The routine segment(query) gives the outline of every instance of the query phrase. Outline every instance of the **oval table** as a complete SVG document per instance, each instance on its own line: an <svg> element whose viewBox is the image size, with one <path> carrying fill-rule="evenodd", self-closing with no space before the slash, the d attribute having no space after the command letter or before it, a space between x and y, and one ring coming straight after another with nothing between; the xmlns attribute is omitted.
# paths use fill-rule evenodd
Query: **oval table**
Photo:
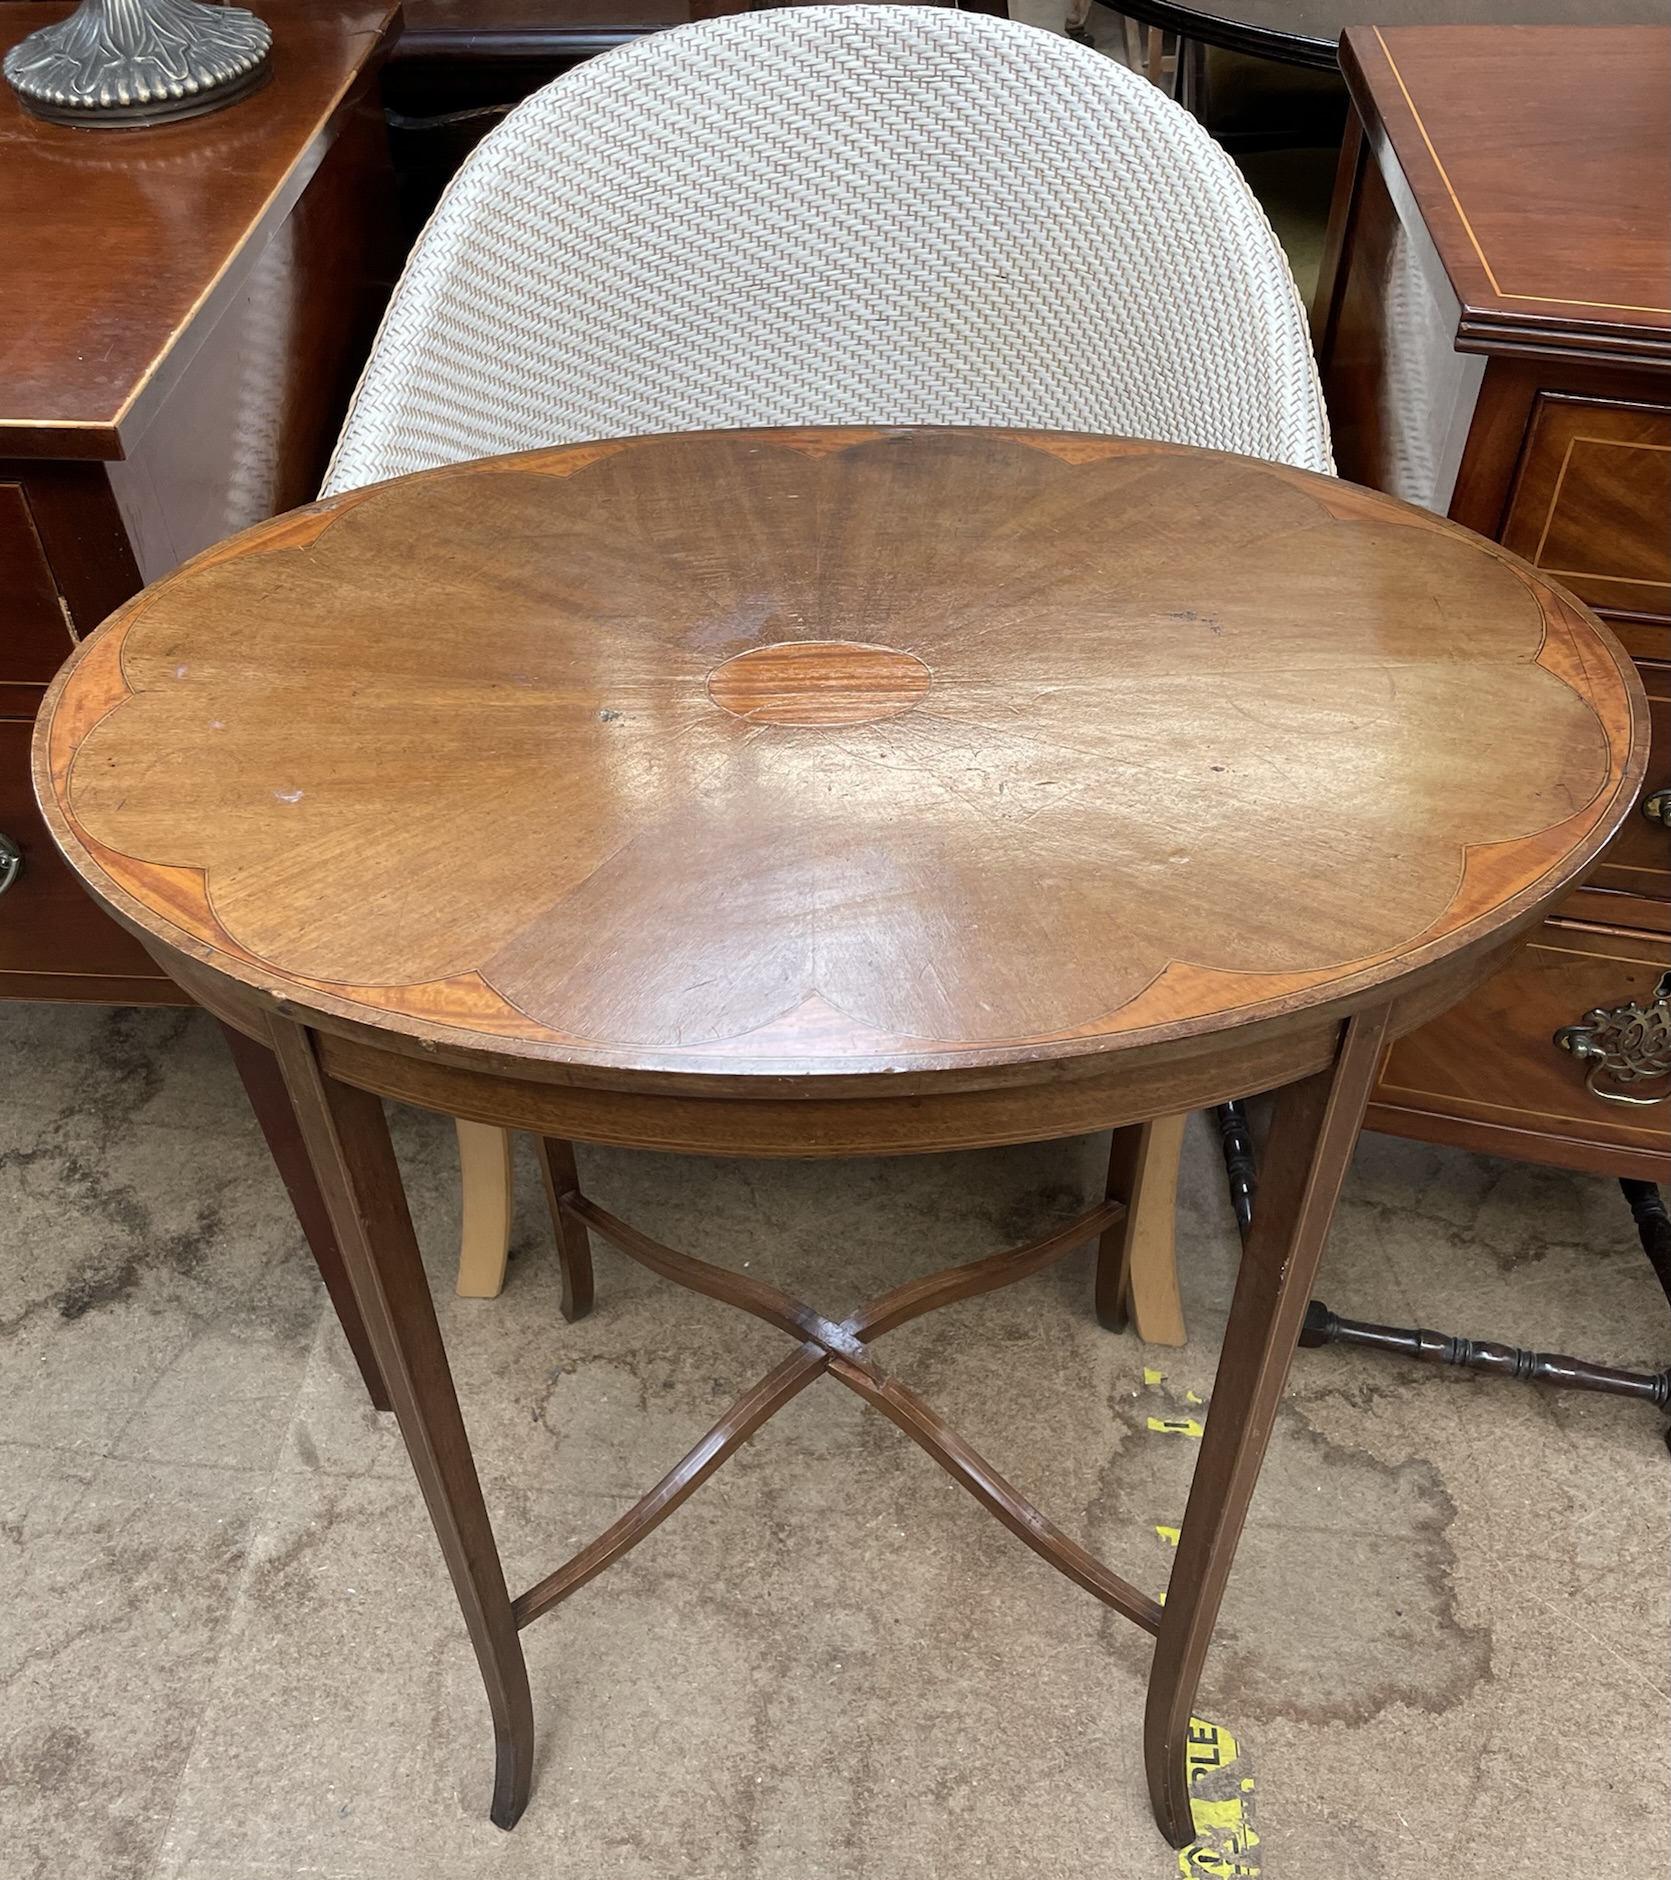
<svg viewBox="0 0 1671 1880"><path fill-rule="evenodd" d="M1348 27L1474 26L1573 25L1664 25L1671 19L1671 0L1120 0L1120 13L1190 41L1314 69L1337 71L1339 38Z"/></svg>
<svg viewBox="0 0 1671 1880"><path fill-rule="evenodd" d="M838 1380L889 1417L1040 1555L1157 1638L1144 1736L1155 1817L1175 1846L1192 1838L1186 1751L1194 1691L1368 1091L1384 1046L1484 980L1600 850L1633 802L1646 751L1645 703L1630 664L1591 614L1511 555L1430 514L1315 474L1170 445L968 429L705 433L568 447L419 474L297 511L218 546L135 599L81 646L42 707L37 787L54 835L93 891L197 1000L276 1050L483 1671L498 1743L493 1820L510 1827L528 1799L534 1722L518 1632L647 1534L784 1403L821 1376ZM920 1313L1017 1280L1096 1238L1104 1318L1118 1323L1120 1192L1031 1245L902 1284L840 1317L650 1240L579 1191L572 1141L720 1155L836 1156L965 1148L1115 1129L1174 1112L1277 1089L1266 1167L1165 1602L1113 1575L1005 1481L874 1355L877 1338ZM793 1349L626 1517L539 1585L508 1595L391 1150L381 1098L536 1133L557 1204L569 1312L591 1304L589 1230L666 1276L778 1326Z"/></svg>

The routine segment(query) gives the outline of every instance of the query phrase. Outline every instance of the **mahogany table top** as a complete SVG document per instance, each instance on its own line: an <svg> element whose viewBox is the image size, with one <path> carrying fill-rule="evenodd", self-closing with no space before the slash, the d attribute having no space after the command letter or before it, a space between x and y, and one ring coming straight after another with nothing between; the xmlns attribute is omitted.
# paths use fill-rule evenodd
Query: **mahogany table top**
<svg viewBox="0 0 1671 1880"><path fill-rule="evenodd" d="M1628 661L1591 615L1511 555L1428 513L1319 475L1175 446L1012 432L855 430L694 434L569 447L425 473L328 501L233 537L135 599L85 643L48 696L37 735L37 787L54 834L94 890L139 932L317 1025L607 1075L688 1071L812 1077L1060 1062L1370 1002L1377 990L1537 919L1629 813L1646 752L1645 704Z"/></svg>

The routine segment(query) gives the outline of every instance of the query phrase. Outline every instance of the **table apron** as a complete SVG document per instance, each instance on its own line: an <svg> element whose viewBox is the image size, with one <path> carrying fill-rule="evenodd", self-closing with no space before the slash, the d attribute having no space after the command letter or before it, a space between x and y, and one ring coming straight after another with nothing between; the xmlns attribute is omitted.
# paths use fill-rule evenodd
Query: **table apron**
<svg viewBox="0 0 1671 1880"><path fill-rule="evenodd" d="M1280 1086L1328 1066L1338 1047L1340 1020L1328 1018L1299 1032L1161 1063L1135 1055L1131 1066L1100 1076L1046 1079L1024 1086L870 1098L682 1097L518 1080L398 1055L327 1033L319 1033L321 1059L330 1076L436 1112L571 1140L653 1150L758 1157L825 1157L934 1152L1061 1138L1147 1120L1224 1100L1232 1086L1243 1095Z"/></svg>
<svg viewBox="0 0 1671 1880"><path fill-rule="evenodd" d="M659 1151L772 1158L928 1153L1055 1139L1138 1123L1278 1088L1325 1069L1334 1059L1347 1010L1339 1004L1302 1019L1295 1015L1220 1033L1209 1042L1178 1041L1120 1053L1113 1069L1085 1069L1084 1060L1042 1065L1036 1078L987 1086L919 1089L898 1094L797 1097L778 1090L757 1097L614 1088L539 1075L542 1067L471 1069L401 1042L386 1045L366 1028L351 1035L325 1028L308 1013L287 1013L316 1029L323 1068L343 1083L438 1113L567 1140ZM1402 1035L1455 1003L1517 951L1534 913L1484 947L1406 978L1393 1007L1392 1035ZM272 1000L145 935L150 952L188 993L221 1019L267 1043Z"/></svg>

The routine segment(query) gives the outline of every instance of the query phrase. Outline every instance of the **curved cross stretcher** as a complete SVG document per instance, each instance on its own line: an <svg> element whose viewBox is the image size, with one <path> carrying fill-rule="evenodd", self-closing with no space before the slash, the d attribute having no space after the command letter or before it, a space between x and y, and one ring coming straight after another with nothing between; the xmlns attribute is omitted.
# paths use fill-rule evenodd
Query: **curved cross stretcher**
<svg viewBox="0 0 1671 1880"><path fill-rule="evenodd" d="M828 1373L888 1417L1025 1544L1077 1584L1154 1635L1159 1633L1162 1606L1104 1566L1017 1491L909 1388L880 1369L867 1347L875 1338L931 1311L1012 1284L1035 1274L1114 1226L1125 1213L1124 1203L1110 1198L1052 1233L1024 1245L904 1283L867 1302L838 1324L770 1284L668 1248L580 1194L569 1145L541 1139L541 1154L558 1223L566 1316L582 1317L592 1302L591 1258L585 1230L592 1228L637 1262L682 1286L750 1313L799 1340L799 1349L748 1390L658 1484L604 1533L511 1603L516 1625L524 1627L604 1571L669 1516L767 1421L817 1378Z"/></svg>

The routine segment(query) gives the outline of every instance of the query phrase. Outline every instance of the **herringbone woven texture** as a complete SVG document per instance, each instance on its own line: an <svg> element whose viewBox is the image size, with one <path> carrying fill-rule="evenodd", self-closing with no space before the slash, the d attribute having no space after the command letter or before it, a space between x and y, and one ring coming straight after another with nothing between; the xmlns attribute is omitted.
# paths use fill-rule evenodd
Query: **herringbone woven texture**
<svg viewBox="0 0 1671 1880"><path fill-rule="evenodd" d="M1138 75L1058 36L987 16L927 7L837 6L735 15L661 32L576 68L527 100L477 148L447 190L396 291L327 479L326 493L473 456L600 437L728 426L839 423L1006 424L1164 438L1330 471L1327 424L1302 310L1282 252L1235 166L1186 113Z"/></svg>

